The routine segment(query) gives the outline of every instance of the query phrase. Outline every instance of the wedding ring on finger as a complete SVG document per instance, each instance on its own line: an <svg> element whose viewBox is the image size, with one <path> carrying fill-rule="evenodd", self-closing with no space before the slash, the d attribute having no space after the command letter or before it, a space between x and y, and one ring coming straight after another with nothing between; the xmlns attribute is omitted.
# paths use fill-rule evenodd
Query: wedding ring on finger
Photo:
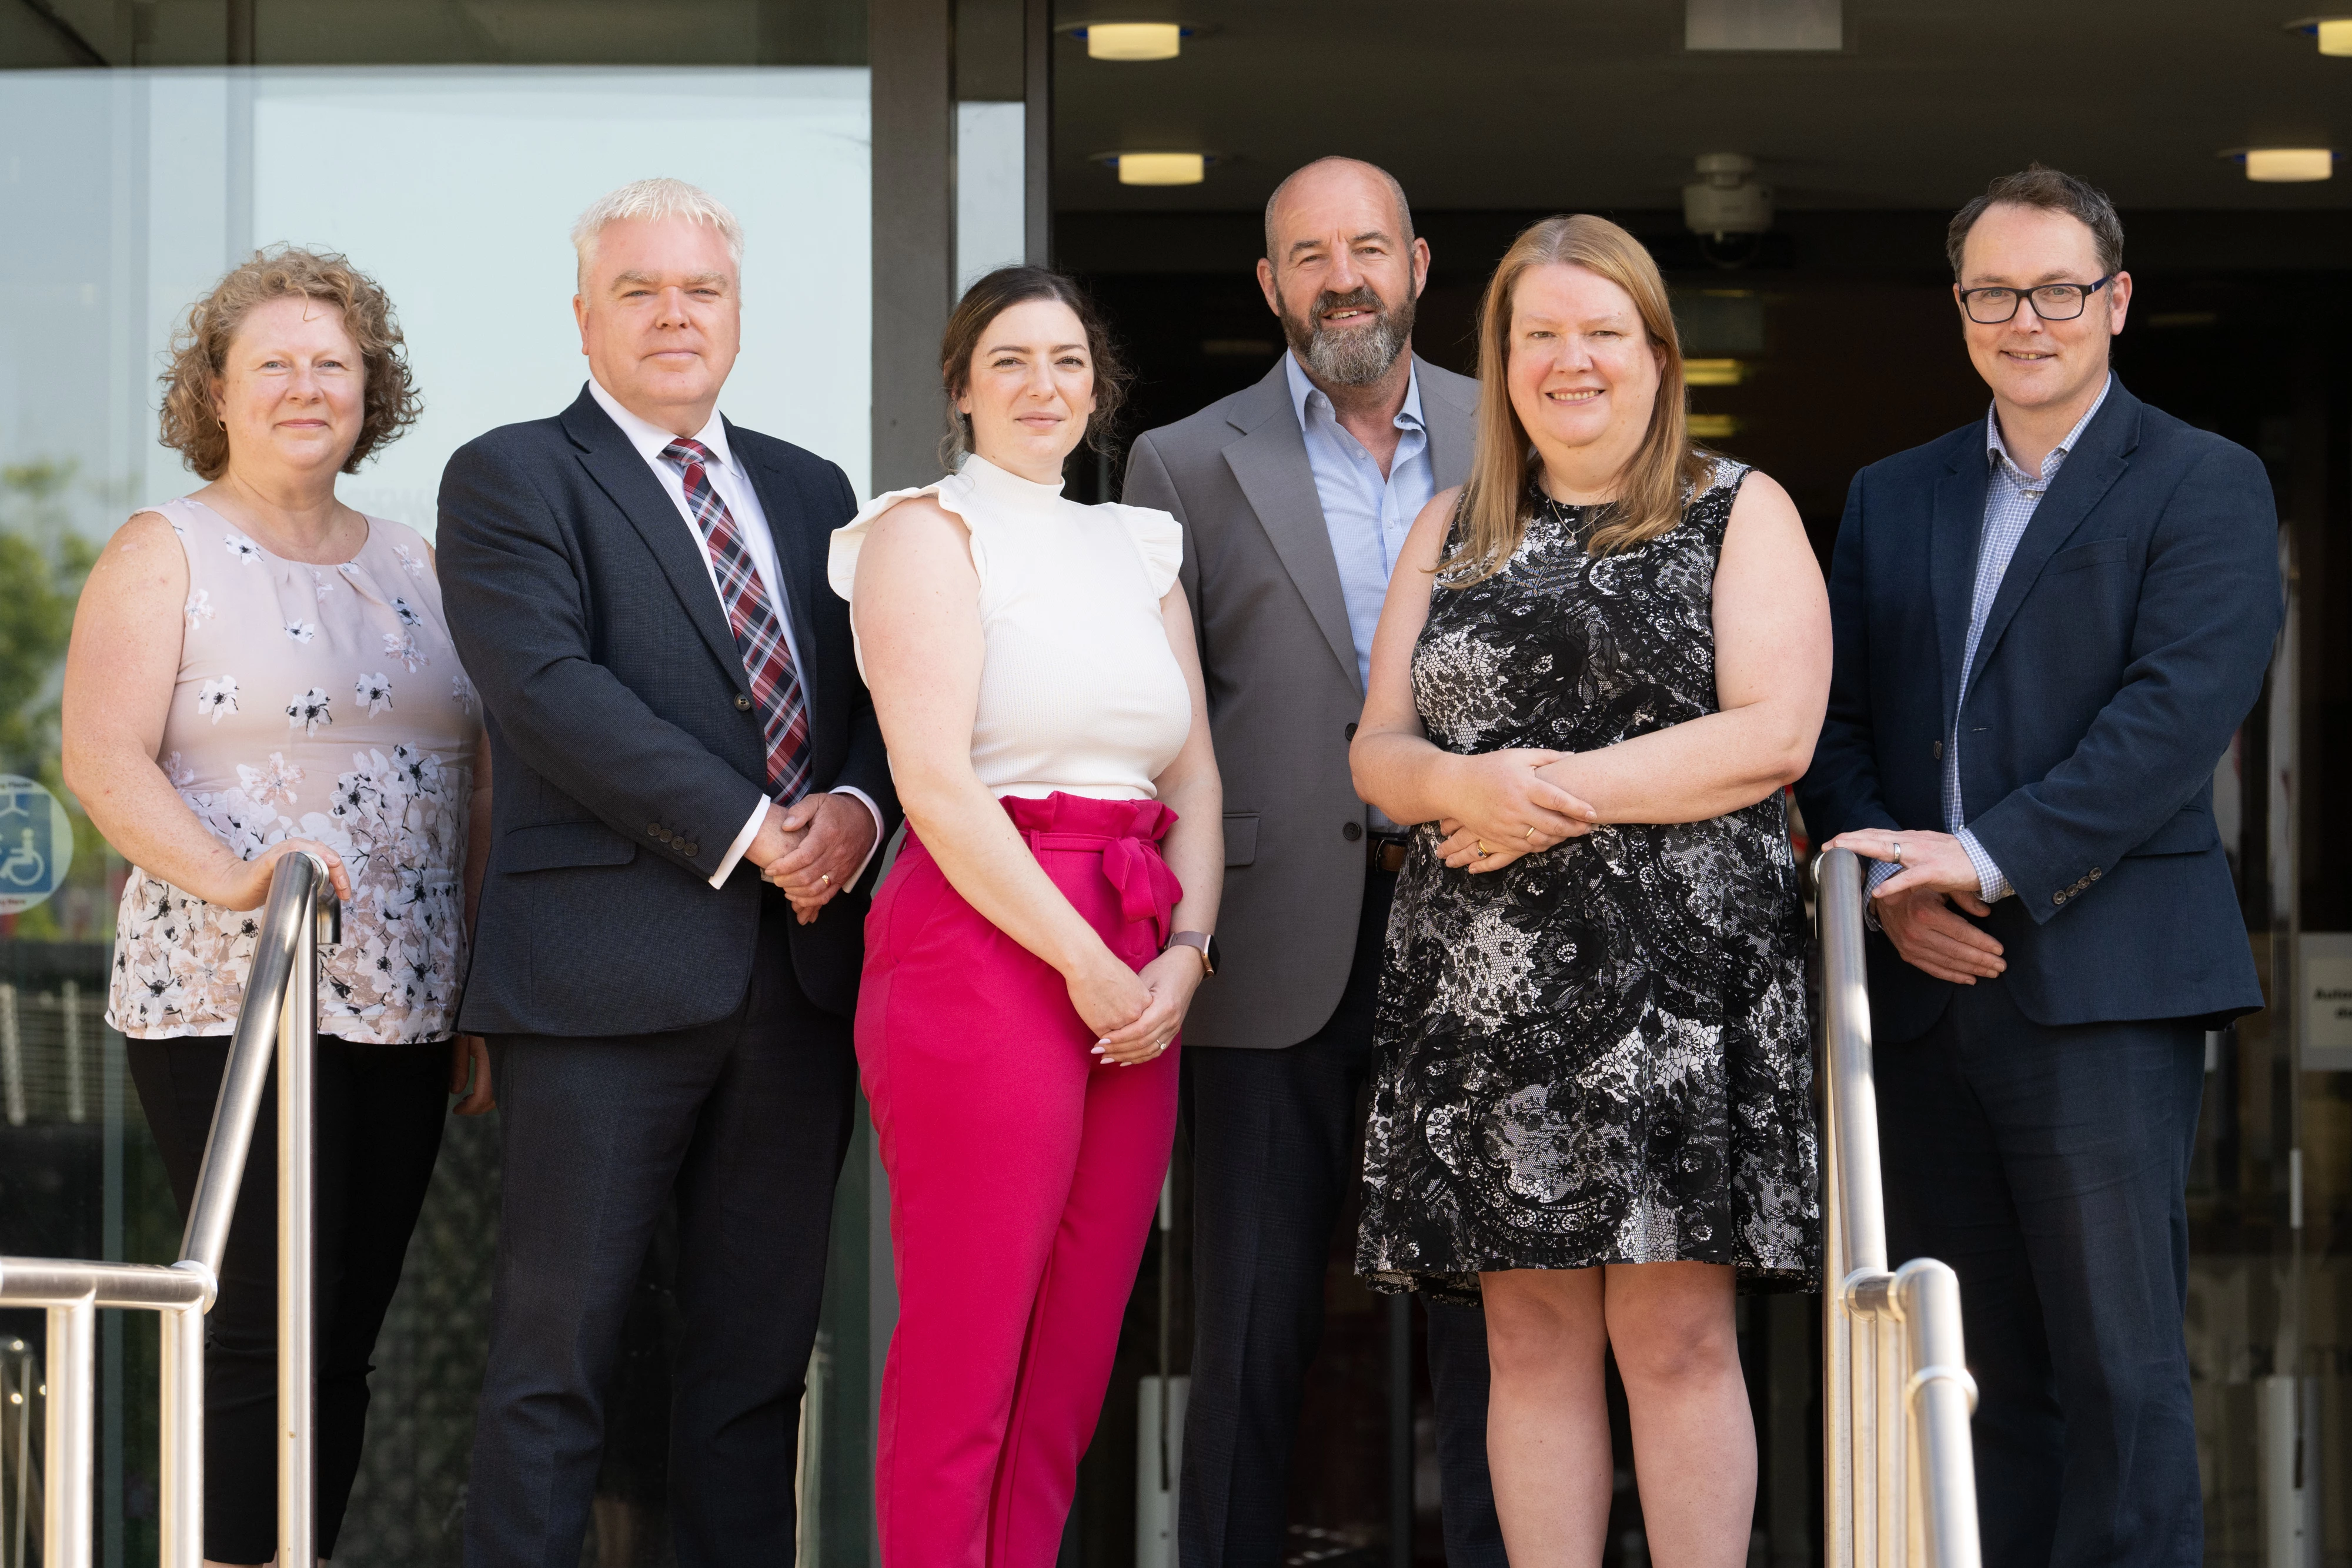
<svg viewBox="0 0 2352 1568"><path fill-rule="evenodd" d="M1536 837L1536 827L1531 823L1527 829L1526 837L1528 841L1533 841Z"/></svg>
<svg viewBox="0 0 2352 1568"><path fill-rule="evenodd" d="M1892 841L1890 845L1892 861L1899 866L1903 863L1903 847L1900 841Z"/></svg>
<svg viewBox="0 0 2352 1568"><path fill-rule="evenodd" d="M829 886L831 879L829 873L821 873L818 885L822 889Z"/></svg>

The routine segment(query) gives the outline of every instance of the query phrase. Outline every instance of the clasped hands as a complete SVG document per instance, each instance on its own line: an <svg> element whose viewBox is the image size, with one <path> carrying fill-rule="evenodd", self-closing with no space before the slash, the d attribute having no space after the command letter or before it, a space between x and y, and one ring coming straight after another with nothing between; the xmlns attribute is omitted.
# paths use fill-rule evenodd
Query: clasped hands
<svg viewBox="0 0 2352 1568"><path fill-rule="evenodd" d="M761 879L785 892L799 925L813 924L822 908L845 889L865 862L877 831L872 812L856 797L821 791L806 796L788 809L770 803L766 819L743 856L761 870Z"/></svg>
<svg viewBox="0 0 2352 1568"><path fill-rule="evenodd" d="M1514 748L1458 758L1459 769L1453 795L1460 814L1441 817L1438 824L1443 839L1437 852L1447 866L1480 874L1499 870L1518 859L1591 831L1599 814L1592 806L1543 776L1540 770L1574 754L1534 748Z"/></svg>
<svg viewBox="0 0 2352 1568"><path fill-rule="evenodd" d="M1872 900L1880 926L1906 962L1938 979L1965 986L2001 975L2006 968L2003 944L1955 911L1981 917L1990 913L1975 864L1957 836L1927 831L1866 829L1843 832L1823 847L1845 849L1871 859L1898 864L1902 869L1877 886Z"/></svg>
<svg viewBox="0 0 2352 1568"><path fill-rule="evenodd" d="M1136 1065L1161 1055L1180 1030L1191 998L1206 974L1202 954L1190 946L1179 946L1166 949L1139 971L1131 970L1106 947L1066 977L1070 1000L1085 1024L1098 1036L1091 1052L1108 1065Z"/></svg>

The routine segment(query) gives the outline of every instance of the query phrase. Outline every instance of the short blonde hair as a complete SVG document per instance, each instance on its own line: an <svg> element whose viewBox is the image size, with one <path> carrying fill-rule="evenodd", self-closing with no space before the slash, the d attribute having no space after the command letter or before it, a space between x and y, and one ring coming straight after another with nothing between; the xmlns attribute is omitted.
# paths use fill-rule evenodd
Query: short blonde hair
<svg viewBox="0 0 2352 1568"><path fill-rule="evenodd" d="M726 205L691 183L673 178L660 177L632 182L604 195L582 214L572 227L571 238L577 258L576 284L583 289L595 259L598 239L606 225L622 220L650 221L680 218L715 227L726 243L740 283L745 239L740 222Z"/></svg>
<svg viewBox="0 0 2352 1568"><path fill-rule="evenodd" d="M1686 495L1705 481L1713 459L1689 437L1683 357L1665 286L1654 258L1630 232L1599 216L1580 214L1546 218L1522 232L1498 266L1486 290L1477 321L1479 397L1475 455L1458 508L1462 535L1438 568L1448 586L1464 587L1501 571L1520 546L1531 510L1527 492L1537 454L1510 398L1508 372L1516 290L1524 275L1536 267L1565 265L1589 270L1617 285L1632 298L1660 364L1659 383L1644 437L1623 470L1621 494L1603 507L1586 548L1595 558L1634 548L1677 526Z"/></svg>
<svg viewBox="0 0 2352 1568"><path fill-rule="evenodd" d="M229 443L213 395L213 383L223 375L233 339L253 309L272 298L312 298L335 308L362 357L364 384L362 427L341 472L355 474L365 461L416 421L424 406L406 361L404 340L388 297L380 286L339 254L279 245L264 249L224 276L206 296L193 306L171 341L168 364L162 376L161 441L182 454L184 464L206 481L217 479L228 466Z"/></svg>

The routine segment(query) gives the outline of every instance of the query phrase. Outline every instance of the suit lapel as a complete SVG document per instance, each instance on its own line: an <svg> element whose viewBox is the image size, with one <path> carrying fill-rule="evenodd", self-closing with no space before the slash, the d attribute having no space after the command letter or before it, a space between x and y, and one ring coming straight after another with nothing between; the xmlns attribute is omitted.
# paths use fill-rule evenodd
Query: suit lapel
<svg viewBox="0 0 2352 1568"><path fill-rule="evenodd" d="M585 391L562 418L567 433L580 449L583 465L630 523L652 554L693 626L746 696L750 694L749 678L692 529L624 434Z"/></svg>
<svg viewBox="0 0 2352 1568"><path fill-rule="evenodd" d="M1241 489L1350 682L1360 685L1357 657L1337 565L1301 431L1290 402L1285 370L1278 361L1271 374L1238 400L1228 420L1244 434L1223 449L1223 455Z"/></svg>
<svg viewBox="0 0 2352 1568"><path fill-rule="evenodd" d="M1454 379L1416 357L1415 367L1434 489L1440 492L1465 482L1475 444L1476 382L1468 382L1468 402L1455 401L1459 386Z"/></svg>
<svg viewBox="0 0 2352 1568"><path fill-rule="evenodd" d="M1949 735L1955 722L1976 565L1989 482L1986 457L1981 446L1982 426L1978 426L1974 435L1965 441L1953 467L1939 480L1936 489L1929 543L1930 584L1941 673L1941 735Z"/></svg>
<svg viewBox="0 0 2352 1568"><path fill-rule="evenodd" d="M2117 383L2038 504L2004 574L1988 614L1970 670L1969 682L1972 690L2020 606L2048 561L2066 542L2126 470L2129 447L2137 442L2138 404Z"/></svg>
<svg viewBox="0 0 2352 1568"><path fill-rule="evenodd" d="M730 451L743 467L765 514L775 554L792 634L792 645L800 661L802 684L814 727L818 666L823 655L815 632L812 582L821 572L822 562L813 559L800 522L799 495L785 476L769 463L756 442L743 440L742 434L729 422Z"/></svg>

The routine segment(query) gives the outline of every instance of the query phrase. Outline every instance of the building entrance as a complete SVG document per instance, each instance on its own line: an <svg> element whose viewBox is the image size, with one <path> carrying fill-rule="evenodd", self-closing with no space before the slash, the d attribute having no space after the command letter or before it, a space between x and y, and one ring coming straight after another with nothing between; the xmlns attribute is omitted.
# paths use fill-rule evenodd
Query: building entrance
<svg viewBox="0 0 2352 1568"><path fill-rule="evenodd" d="M2116 370L2138 397L2257 452L2275 490L2296 607L2265 690L2216 770L2215 810L2271 1006L2210 1039L2190 1194L2189 1329L2210 1563L2257 1568L2352 1562L2352 833L2334 806L2352 792L2352 189L2331 149L2352 146L2352 67L2293 12L2103 1L1923 7L1904 0L1453 0L1452 4L1110 0L700 0L650 8L542 0L0 0L0 1253L167 1261L179 1222L104 1004L126 863L94 831L59 775L56 666L91 553L130 511L194 487L156 440L155 373L179 313L226 267L275 240L338 247L378 276L401 310L427 415L345 498L430 533L440 463L481 429L558 408L579 389L565 226L598 193L650 172L693 179L729 200L749 227L747 351L726 412L837 459L866 495L936 476L938 338L958 283L1008 259L1050 261L1088 282L1141 373L1125 434L1167 423L1265 375L1283 347L1254 278L1265 197L1288 170L1329 152L1371 159L1399 176L1434 256L1414 346L1437 365L1470 371L1473 308L1490 268L1526 223L1559 211L1601 212L1642 237L1664 267L1692 360L1694 430L1785 485L1825 557L1857 467L1982 416L1986 401L1954 331L1943 225L1990 178L2038 158L2103 185L2121 205L2137 292ZM500 1162L494 1123L453 1123L377 1354L368 1444L339 1561L359 1567L459 1562L472 1417L483 1364ZM1291 1468L1286 1562L1371 1568L1443 1561L1433 1414L1420 1312L1353 1280L1350 1214L1331 1238L1325 1322ZM1166 1568L1193 1322L1193 1165L1181 1139L1061 1558L1069 1568ZM886 1190L864 1132L840 1184L824 1321L802 1416L798 1560L834 1568L877 1564L870 1479L877 1372L894 1317ZM1752 1563L1820 1561L1818 1311L1810 1297L1743 1302L1740 1343L1763 1457ZM625 1568L672 1562L666 1505L672 1260L656 1239L633 1308L585 1563ZM155 1331L109 1316L99 1337L98 1555L110 1568L153 1557ZM42 1324L0 1315L0 1556L40 1563ZM1649 1561L1621 1403L1611 1563ZM1078 499L1118 494L1125 447L1071 474Z"/></svg>
<svg viewBox="0 0 2352 1568"><path fill-rule="evenodd" d="M2139 398L2259 453L2270 472L2299 608L2264 693L2216 770L2216 812L2272 1006L2211 1038L2191 1197L2189 1318L2210 1563L2331 1562L2352 1551L2352 1503L2342 1487L2352 1280L2337 1261L2352 1213L2352 1060L2333 1048L2330 964L2352 921L2352 844L2321 804L2352 787L2341 724L2352 657L2347 529L2352 523L2351 195L2340 179L2274 183L2231 150L2332 139L2347 70L2277 18L2074 7L2066 32L2100 40L2098 66L2022 78L2014 45L2041 26L2021 7L1937 16L1869 4L1727 6L1692 0L1610 10L1503 4L1475 8L1191 5L1170 58L1097 58L1081 27L1141 13L1064 5L1053 84L1053 258L1091 286L1142 372L1128 434L1176 420L1261 378L1284 346L1255 278L1265 197L1291 168L1335 152L1376 162L1400 177L1433 256L1413 346L1439 366L1475 371L1474 308L1494 264L1525 225L1555 212L1600 212L1641 236L1666 273L1691 372L1693 433L1784 484L1826 568L1854 471L1984 415L1988 396L1958 340L1943 246L1949 214L1994 176L2039 159L2107 188L2122 209L2137 294L2115 369ZM1442 1562L1432 1405L1418 1328L1351 1277L1346 1225L1332 1251L1328 1325L1291 1477L1290 1561ZM1753 1562L1792 1564L1820 1560L1817 1303L1760 1297L1740 1304L1741 1340L1762 1455ZM1187 1154L1179 1147L1176 1226L1147 1262L1112 1408L1096 1442L1079 1526L1089 1563L1129 1537L1139 1461L1149 1470L1154 1434L1127 1413L1158 1372L1161 1259L1171 1274L1171 1369L1185 1370ZM1621 1406L1610 1562L1648 1562ZM2305 1406L2324 1485L2302 1497L2264 1422ZM1074 490L1109 497L1122 478L1116 458L1072 474ZM1201 153L1199 165L1152 160L1146 184L1121 172L1126 153ZM2307 1549L2282 1513L2308 1506Z"/></svg>

